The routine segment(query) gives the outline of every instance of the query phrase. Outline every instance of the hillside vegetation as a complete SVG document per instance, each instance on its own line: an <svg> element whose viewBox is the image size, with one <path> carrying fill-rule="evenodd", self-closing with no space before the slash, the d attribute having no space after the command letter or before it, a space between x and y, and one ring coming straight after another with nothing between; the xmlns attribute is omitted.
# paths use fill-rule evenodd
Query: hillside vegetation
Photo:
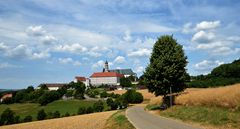
<svg viewBox="0 0 240 129"><path fill-rule="evenodd" d="M202 75L194 76L191 77L191 81L188 83L188 87L203 88L209 87L213 87L224 86L233 84L238 83L240 82L240 59L236 60L231 63L227 64L223 64L213 69L210 74L206 75Z"/></svg>

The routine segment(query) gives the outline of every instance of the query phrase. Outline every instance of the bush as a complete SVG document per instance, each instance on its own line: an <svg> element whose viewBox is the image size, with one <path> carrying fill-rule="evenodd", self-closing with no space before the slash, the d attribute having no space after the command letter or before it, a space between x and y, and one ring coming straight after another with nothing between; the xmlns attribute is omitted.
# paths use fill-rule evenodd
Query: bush
<svg viewBox="0 0 240 129"><path fill-rule="evenodd" d="M86 112L86 108L84 107L79 107L77 114L79 115L87 113Z"/></svg>
<svg viewBox="0 0 240 129"><path fill-rule="evenodd" d="M114 102L112 98L108 98L107 100L107 104L110 108L111 106L111 110L115 110L120 106L118 105L119 103L115 101Z"/></svg>
<svg viewBox="0 0 240 129"><path fill-rule="evenodd" d="M32 116L29 115L27 116L23 119L23 122L31 122L32 120Z"/></svg>
<svg viewBox="0 0 240 129"><path fill-rule="evenodd" d="M59 99L61 97L59 93L56 91L49 91L51 92L48 91L44 93L39 99L39 103L43 106L43 105L47 105L49 103Z"/></svg>
<svg viewBox="0 0 240 129"><path fill-rule="evenodd" d="M134 90L128 90L127 92L122 95L124 100L125 100L129 103L139 103L143 102L143 97L141 93L137 92Z"/></svg>
<svg viewBox="0 0 240 129"><path fill-rule="evenodd" d="M104 105L102 101L100 100L96 102L95 102L93 106L94 111L97 112L102 112L104 108Z"/></svg>
<svg viewBox="0 0 240 129"><path fill-rule="evenodd" d="M59 111L55 111L53 114L53 118L60 118L60 116L61 116Z"/></svg>
<svg viewBox="0 0 240 129"><path fill-rule="evenodd" d="M47 116L47 115L44 110L45 109L41 109L40 111L39 109L37 116L37 120L44 120Z"/></svg>
<svg viewBox="0 0 240 129"><path fill-rule="evenodd" d="M92 113L95 111L93 109L90 105L86 110L86 112L87 114Z"/></svg>
<svg viewBox="0 0 240 129"><path fill-rule="evenodd" d="M65 117L71 116L70 115L67 111L64 116Z"/></svg>
<svg viewBox="0 0 240 129"><path fill-rule="evenodd" d="M15 123L15 119L13 118L15 118L14 113L10 108L8 108L4 110L1 116L1 124L6 125L10 124L14 124Z"/></svg>
<svg viewBox="0 0 240 129"><path fill-rule="evenodd" d="M108 97L108 93L105 91L101 93L100 96L101 98L105 98Z"/></svg>

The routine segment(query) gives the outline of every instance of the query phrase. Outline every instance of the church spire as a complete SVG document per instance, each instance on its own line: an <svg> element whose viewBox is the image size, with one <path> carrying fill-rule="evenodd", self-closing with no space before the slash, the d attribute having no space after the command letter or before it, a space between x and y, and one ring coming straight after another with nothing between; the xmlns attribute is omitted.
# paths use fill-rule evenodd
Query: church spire
<svg viewBox="0 0 240 129"><path fill-rule="evenodd" d="M105 72L109 72L109 70L108 61L106 59L104 70Z"/></svg>

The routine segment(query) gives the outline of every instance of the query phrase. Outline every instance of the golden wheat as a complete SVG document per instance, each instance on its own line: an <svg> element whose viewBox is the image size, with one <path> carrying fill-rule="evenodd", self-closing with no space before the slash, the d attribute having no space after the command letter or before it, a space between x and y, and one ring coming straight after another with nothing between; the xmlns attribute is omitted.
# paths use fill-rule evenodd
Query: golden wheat
<svg viewBox="0 0 240 129"><path fill-rule="evenodd" d="M95 113L91 114L81 115L69 117L62 118L56 119L45 120L41 121L31 122L19 124L4 126L0 127L2 129L97 129L104 129L104 127L108 118L114 113L117 111L109 111L107 112Z"/></svg>
<svg viewBox="0 0 240 129"><path fill-rule="evenodd" d="M154 97L155 97L155 95L147 91L149 90L145 89L143 90L137 90L137 92L141 93L143 95L144 99L150 99ZM120 95L125 93L127 91L125 90L114 90L116 91L112 91L108 92L111 93L120 94Z"/></svg>
<svg viewBox="0 0 240 129"><path fill-rule="evenodd" d="M240 106L240 84L236 84L234 85L223 87L215 88L193 89L195 88L188 89L182 94L176 97L175 102L176 104L183 105L198 105L217 106L231 108L238 108L236 107Z"/></svg>

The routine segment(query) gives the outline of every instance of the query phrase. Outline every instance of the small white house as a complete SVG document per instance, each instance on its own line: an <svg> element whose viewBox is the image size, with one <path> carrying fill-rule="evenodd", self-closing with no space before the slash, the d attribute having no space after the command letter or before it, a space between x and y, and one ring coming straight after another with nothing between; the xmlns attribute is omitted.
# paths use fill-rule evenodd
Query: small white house
<svg viewBox="0 0 240 129"><path fill-rule="evenodd" d="M46 85L48 89L49 90L51 91L52 90L57 90L62 87L68 84L64 83L44 83L46 84L42 84L39 86ZM40 87L36 88L38 89L42 88Z"/></svg>
<svg viewBox="0 0 240 129"><path fill-rule="evenodd" d="M83 82L87 88L90 84L90 82L89 78L82 77L80 76L76 76L74 80L75 84L77 82Z"/></svg>

